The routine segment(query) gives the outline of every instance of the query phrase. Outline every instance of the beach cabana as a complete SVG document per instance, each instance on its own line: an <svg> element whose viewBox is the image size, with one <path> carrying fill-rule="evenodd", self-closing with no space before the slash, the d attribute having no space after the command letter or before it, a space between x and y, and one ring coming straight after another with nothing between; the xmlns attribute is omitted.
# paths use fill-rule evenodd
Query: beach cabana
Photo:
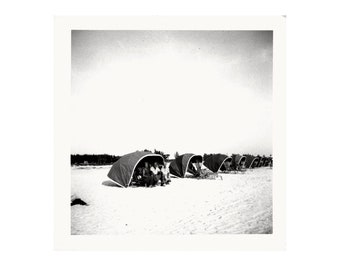
<svg viewBox="0 0 340 270"><path fill-rule="evenodd" d="M233 154L232 157L232 168L235 170L240 170L245 169L245 167L246 157L242 155L237 154Z"/></svg>
<svg viewBox="0 0 340 270"><path fill-rule="evenodd" d="M269 157L264 157L263 165L264 167L268 167L269 165Z"/></svg>
<svg viewBox="0 0 340 270"><path fill-rule="evenodd" d="M158 154L154 154L150 152L136 151L137 152L130 153L123 156L117 161L113 164L108 174L108 176L113 182L122 187L127 187L130 185L134 171L139 166L143 166L146 161L152 164L157 161L160 164L164 164L164 160L162 156Z"/></svg>
<svg viewBox="0 0 340 270"><path fill-rule="evenodd" d="M170 164L169 170L172 175L182 178L184 178L186 173L188 172L194 174L195 174L195 172L192 167L193 167L193 163L197 162L202 163L203 159L201 155L197 155L189 153L178 156L175 160L173 160Z"/></svg>
<svg viewBox="0 0 340 270"><path fill-rule="evenodd" d="M211 155L205 159L203 164L210 170L215 173L219 171L228 171L226 170L230 169L225 166L226 162L232 162L232 158L227 156L228 155L220 154L214 154L212 155Z"/></svg>
<svg viewBox="0 0 340 270"><path fill-rule="evenodd" d="M264 156L260 157L262 156L258 156L259 160L258 163L258 167L260 167L264 166L264 163L266 158Z"/></svg>
<svg viewBox="0 0 340 270"><path fill-rule="evenodd" d="M268 162L268 166L271 167L273 166L273 160L272 156L271 156L267 158Z"/></svg>
<svg viewBox="0 0 340 270"><path fill-rule="evenodd" d="M251 155L245 155L246 159L245 166L247 168L253 168L257 167L259 159L258 157Z"/></svg>

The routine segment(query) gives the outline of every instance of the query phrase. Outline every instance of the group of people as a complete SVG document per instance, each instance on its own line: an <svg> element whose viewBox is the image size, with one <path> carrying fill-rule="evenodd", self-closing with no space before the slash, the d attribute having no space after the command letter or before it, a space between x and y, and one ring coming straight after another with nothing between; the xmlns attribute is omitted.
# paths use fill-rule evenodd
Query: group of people
<svg viewBox="0 0 340 270"><path fill-rule="evenodd" d="M136 185L138 186L153 187L159 184L163 186L170 183L171 182L169 169L168 169L166 165L160 164L157 163L159 162L155 162L151 165L150 166L149 162L144 162L144 166L138 166L134 172L133 179Z"/></svg>

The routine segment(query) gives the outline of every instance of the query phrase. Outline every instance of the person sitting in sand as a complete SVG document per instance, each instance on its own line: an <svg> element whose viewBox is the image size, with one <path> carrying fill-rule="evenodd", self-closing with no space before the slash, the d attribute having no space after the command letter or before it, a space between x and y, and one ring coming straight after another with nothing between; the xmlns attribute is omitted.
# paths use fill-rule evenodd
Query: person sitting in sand
<svg viewBox="0 0 340 270"><path fill-rule="evenodd" d="M161 170L162 174L162 177L165 184L169 184L171 182L169 168L165 165L167 164L163 165L162 166Z"/></svg>
<svg viewBox="0 0 340 270"><path fill-rule="evenodd" d="M165 182L165 176L163 168L163 166L164 165L160 164L158 166L160 173L160 180L161 186L164 186Z"/></svg>
<svg viewBox="0 0 340 270"><path fill-rule="evenodd" d="M191 163L190 161L189 167L192 172L195 178L196 177L200 177L202 173L200 161L199 163L199 160L195 160L197 161Z"/></svg>
<svg viewBox="0 0 340 270"><path fill-rule="evenodd" d="M145 161L144 166L142 169L142 182L144 185L144 186L148 187L153 184L152 183L151 171L150 171L148 162L146 162Z"/></svg>
<svg viewBox="0 0 340 270"><path fill-rule="evenodd" d="M133 175L133 182L138 186L143 185L142 174L142 172L143 168L141 167L137 167L134 172Z"/></svg>
<svg viewBox="0 0 340 270"><path fill-rule="evenodd" d="M154 162L153 167L152 165L150 170L151 172L152 184L150 185L154 186L158 184L158 183L161 178L161 172L158 166L158 163L156 162Z"/></svg>
<svg viewBox="0 0 340 270"><path fill-rule="evenodd" d="M159 167L161 174L161 186L163 186L170 183L171 179L170 181L170 176L169 169L165 166L167 165L164 165L160 164Z"/></svg>
<svg viewBox="0 0 340 270"><path fill-rule="evenodd" d="M199 175L203 174L202 173L201 162L200 164L199 160L196 160L196 169Z"/></svg>

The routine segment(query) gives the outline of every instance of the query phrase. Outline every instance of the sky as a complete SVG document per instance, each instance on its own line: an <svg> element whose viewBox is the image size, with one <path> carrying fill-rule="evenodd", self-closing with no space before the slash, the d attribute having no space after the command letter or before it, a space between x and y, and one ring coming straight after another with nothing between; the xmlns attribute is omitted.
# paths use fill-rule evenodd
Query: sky
<svg viewBox="0 0 340 270"><path fill-rule="evenodd" d="M272 31L122 31L72 30L71 117L71 153L76 154L97 154L102 153L121 155L143 149L160 150L173 156L175 152L200 154L209 153L231 153L268 155L272 153L272 80L273 36Z"/></svg>

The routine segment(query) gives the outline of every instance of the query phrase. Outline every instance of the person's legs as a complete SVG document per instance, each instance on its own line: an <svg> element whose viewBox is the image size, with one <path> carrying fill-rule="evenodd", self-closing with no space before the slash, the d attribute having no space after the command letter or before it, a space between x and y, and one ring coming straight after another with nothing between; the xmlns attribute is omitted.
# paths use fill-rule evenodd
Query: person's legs
<svg viewBox="0 0 340 270"><path fill-rule="evenodd" d="M155 180L155 175L151 175L150 178L150 185L151 187L154 186Z"/></svg>
<svg viewBox="0 0 340 270"><path fill-rule="evenodd" d="M146 187L149 187L151 183L151 180L149 176L144 178L144 182Z"/></svg>
<svg viewBox="0 0 340 270"><path fill-rule="evenodd" d="M150 175L150 182L149 182L151 187L154 187L155 185L155 179L153 174L151 177Z"/></svg>
<svg viewBox="0 0 340 270"><path fill-rule="evenodd" d="M159 173L158 175L154 175L154 179L153 186L156 186L158 184L160 177Z"/></svg>
<svg viewBox="0 0 340 270"><path fill-rule="evenodd" d="M168 172L165 176L165 181L166 179L165 183L168 184L171 182L170 174Z"/></svg>

